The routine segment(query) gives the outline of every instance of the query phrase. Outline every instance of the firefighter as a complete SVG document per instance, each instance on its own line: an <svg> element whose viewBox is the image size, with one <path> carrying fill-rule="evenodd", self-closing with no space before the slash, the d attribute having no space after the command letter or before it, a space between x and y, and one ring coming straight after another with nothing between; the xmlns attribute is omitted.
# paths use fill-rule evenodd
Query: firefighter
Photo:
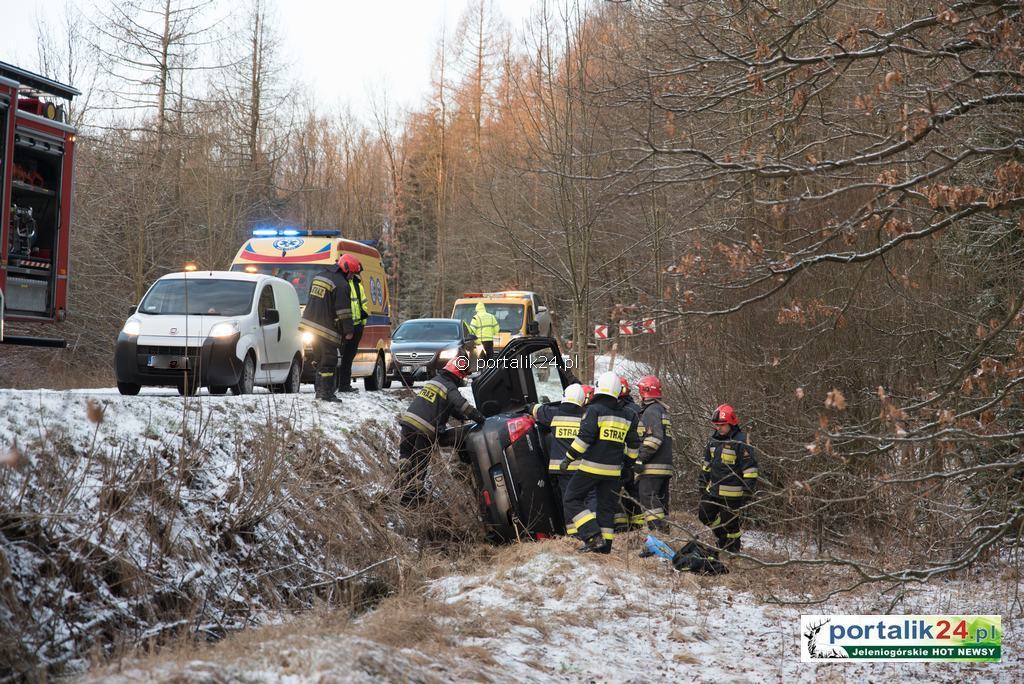
<svg viewBox="0 0 1024 684"><path fill-rule="evenodd" d="M487 311L484 302L478 302L476 305L475 314L471 321L469 326L471 331L482 345L486 354L487 358L492 358L494 354L494 341L499 333L499 324L496 317Z"/></svg>
<svg viewBox="0 0 1024 684"><path fill-rule="evenodd" d="M622 532L644 526L645 520L644 515L639 503L639 495L635 473L632 468L623 468L618 508L615 514L614 523L617 532ZM641 413L641 408L632 397L629 382L625 376L620 377L621 386L619 398L621 406L632 412L639 417ZM644 427L642 422L638 422L638 432L642 440Z"/></svg>
<svg viewBox="0 0 1024 684"><path fill-rule="evenodd" d="M570 481L563 500L564 514L567 528L575 527L577 534L585 543L579 550L586 552L610 553L614 536L614 517L618 502L618 492L624 461L635 461L639 452L640 441L637 430L638 417L620 404L619 399L621 384L620 377L611 371L600 375L593 399L583 416L578 434L560 465L562 471L566 473L573 462L578 461L578 469ZM596 490L596 512L586 502L591 492Z"/></svg>
<svg viewBox="0 0 1024 684"><path fill-rule="evenodd" d="M400 502L404 506L415 506L426 500L425 481L427 468L431 454L436 445L438 430L446 424L450 417L475 421L479 426L485 422L485 418L459 391L470 372L470 362L468 357L459 355L452 359L429 381L425 383L405 412L400 415L399 478L402 491Z"/></svg>
<svg viewBox="0 0 1024 684"><path fill-rule="evenodd" d="M725 551L736 552L740 551L741 523L741 510L755 491L758 475L758 464L746 435L739 427L737 415L730 405L722 404L713 413L712 420L715 430L704 449L704 459L700 481L702 489L698 515L701 522L710 527L717 539L719 548Z"/></svg>
<svg viewBox="0 0 1024 684"><path fill-rule="evenodd" d="M369 313L369 303L359 275L363 269L362 265L356 257L350 254L345 254L339 260L339 268L347 280L348 300L347 305L343 297L337 301L338 307L338 316L341 326L341 331L344 338L338 375L338 389L342 392L353 392L357 390L351 386L352 365L356 356Z"/></svg>
<svg viewBox="0 0 1024 684"><path fill-rule="evenodd" d="M349 288L345 263L349 255L343 255L335 266L326 268L315 276L310 285L308 302L304 310L299 326L300 330L312 333L315 338L315 359L317 371L314 381L317 399L330 402L340 402L336 395L337 375L341 348L346 334L351 335L351 312L346 292ZM349 322L347 329L343 321Z"/></svg>
<svg viewBox="0 0 1024 684"><path fill-rule="evenodd" d="M567 456L571 444L579 432L586 397L584 386L577 383L566 387L561 403L536 404L529 411L538 424L550 430L550 437L548 441L549 475L557 481L560 497L564 498L569 482L579 467L579 463L570 462L567 470L563 472L560 464ZM573 535L577 532L574 527L567 525L567 534Z"/></svg>
<svg viewBox="0 0 1024 684"><path fill-rule="evenodd" d="M642 377L638 384L638 392L641 398L640 417L642 432L642 440L640 454L634 467L637 477L637 491L643 517L649 530L656 532L668 532L669 528L665 519L669 511L669 484L673 473L672 430L667 408L661 401L662 393L660 380L654 374Z"/></svg>

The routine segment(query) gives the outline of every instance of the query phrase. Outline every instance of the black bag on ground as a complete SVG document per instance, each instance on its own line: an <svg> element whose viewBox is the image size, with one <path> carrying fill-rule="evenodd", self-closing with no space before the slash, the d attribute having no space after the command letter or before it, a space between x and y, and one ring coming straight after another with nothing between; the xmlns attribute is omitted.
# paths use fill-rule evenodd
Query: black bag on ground
<svg viewBox="0 0 1024 684"><path fill-rule="evenodd" d="M717 557L717 550L709 546L696 541L690 541L679 549L675 554L672 560L673 565L677 571L688 571L703 575L713 575L728 574L728 569Z"/></svg>

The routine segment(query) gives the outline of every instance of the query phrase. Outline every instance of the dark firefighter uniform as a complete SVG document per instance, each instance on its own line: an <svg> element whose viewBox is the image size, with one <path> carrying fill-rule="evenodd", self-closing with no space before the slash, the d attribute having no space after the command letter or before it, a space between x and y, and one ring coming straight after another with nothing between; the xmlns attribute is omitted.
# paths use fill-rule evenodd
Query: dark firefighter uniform
<svg viewBox="0 0 1024 684"><path fill-rule="evenodd" d="M625 531L635 526L643 526L645 519L639 501L638 483L632 468L626 467L622 472L618 506L614 518L614 525L617 531ZM639 420L642 410L630 394L625 394L618 399L623 407L638 417L638 432L642 440L643 425Z"/></svg>
<svg viewBox="0 0 1024 684"><path fill-rule="evenodd" d="M334 396L337 380L336 373L340 358L340 348L343 342L344 321L348 321L348 329L351 330L352 314L350 299L344 295L349 289L348 281L338 266L332 266L318 273L311 282L308 301L299 324L300 330L310 332L317 338L315 343L317 367L316 386L318 398L329 398Z"/></svg>
<svg viewBox="0 0 1024 684"><path fill-rule="evenodd" d="M365 290L358 275L354 274L348 277L348 306L339 318L343 340L338 381L338 385L342 391L352 391L351 384L352 365L357 354L365 325L369 315L369 304ZM345 338L351 334L350 340Z"/></svg>
<svg viewBox="0 0 1024 684"><path fill-rule="evenodd" d="M577 437L585 408L566 401L558 403L536 404L530 412L538 424L551 430L548 445L549 463L548 470L550 476L556 479L560 495L563 499L571 479L579 468L579 462L571 460L565 472L560 469L561 462L568 457L571 444ZM566 532L571 535L577 534L574 526L567 523Z"/></svg>
<svg viewBox="0 0 1024 684"><path fill-rule="evenodd" d="M462 379L447 370L442 370L432 379L424 384L405 412L400 415L401 433L399 448L399 478L402 491L401 504L408 505L421 502L425 497L425 481L427 468L436 440L438 431L452 417L472 420L482 424L485 420L484 416L466 400L459 390L463 383Z"/></svg>
<svg viewBox="0 0 1024 684"><path fill-rule="evenodd" d="M650 530L668 532L668 526L664 521L669 511L669 484L673 474L672 429L667 407L658 400L647 400L641 410L641 448L636 467L638 498L643 511L642 515Z"/></svg>
<svg viewBox="0 0 1024 684"><path fill-rule="evenodd" d="M712 434L705 448L701 479L702 492L698 515L700 521L711 528L717 539L719 547L723 550L735 552L740 550L741 524L741 510L755 490L758 476L758 465L745 433L735 424L726 435Z"/></svg>
<svg viewBox="0 0 1024 684"><path fill-rule="evenodd" d="M604 394L596 394L583 416L578 435L572 442L567 455L570 460L579 462L579 468L570 481L564 497L566 527L575 527L579 538L587 542L588 547L601 539L605 540L601 551L610 552L614 531L614 517L618 502L618 492L621 482L622 469L625 461L633 462L638 457L640 442L637 430L638 419L635 413L621 404L618 398ZM588 494L596 489L596 511L591 510L587 505Z"/></svg>

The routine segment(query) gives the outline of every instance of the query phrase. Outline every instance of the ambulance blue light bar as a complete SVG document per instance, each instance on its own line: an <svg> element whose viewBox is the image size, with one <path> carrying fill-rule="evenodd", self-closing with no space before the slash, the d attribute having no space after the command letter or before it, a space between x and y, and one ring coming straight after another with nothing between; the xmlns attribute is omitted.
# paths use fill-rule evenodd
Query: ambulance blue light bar
<svg viewBox="0 0 1024 684"><path fill-rule="evenodd" d="M294 237L298 236L323 237L341 237L341 230L307 230L291 227L260 227L254 229L252 232L253 237Z"/></svg>

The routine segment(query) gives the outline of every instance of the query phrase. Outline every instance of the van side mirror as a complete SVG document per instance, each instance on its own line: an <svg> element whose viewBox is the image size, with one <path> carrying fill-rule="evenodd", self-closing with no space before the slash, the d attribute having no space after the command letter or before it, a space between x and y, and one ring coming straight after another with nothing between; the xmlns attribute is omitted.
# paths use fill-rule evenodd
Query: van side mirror
<svg viewBox="0 0 1024 684"><path fill-rule="evenodd" d="M261 321L261 325L272 325L280 322L280 318L279 311L275 309L267 309L264 313Z"/></svg>
<svg viewBox="0 0 1024 684"><path fill-rule="evenodd" d="M540 329L539 322L535 321L532 321L526 325L526 331L527 335L539 335Z"/></svg>
<svg viewBox="0 0 1024 684"><path fill-rule="evenodd" d="M548 312L548 307L543 305L541 305L537 307L537 313L540 314Z"/></svg>
<svg viewBox="0 0 1024 684"><path fill-rule="evenodd" d="M131 305L128 309L128 316L130 316L137 312L138 307L136 306L138 305Z"/></svg>

